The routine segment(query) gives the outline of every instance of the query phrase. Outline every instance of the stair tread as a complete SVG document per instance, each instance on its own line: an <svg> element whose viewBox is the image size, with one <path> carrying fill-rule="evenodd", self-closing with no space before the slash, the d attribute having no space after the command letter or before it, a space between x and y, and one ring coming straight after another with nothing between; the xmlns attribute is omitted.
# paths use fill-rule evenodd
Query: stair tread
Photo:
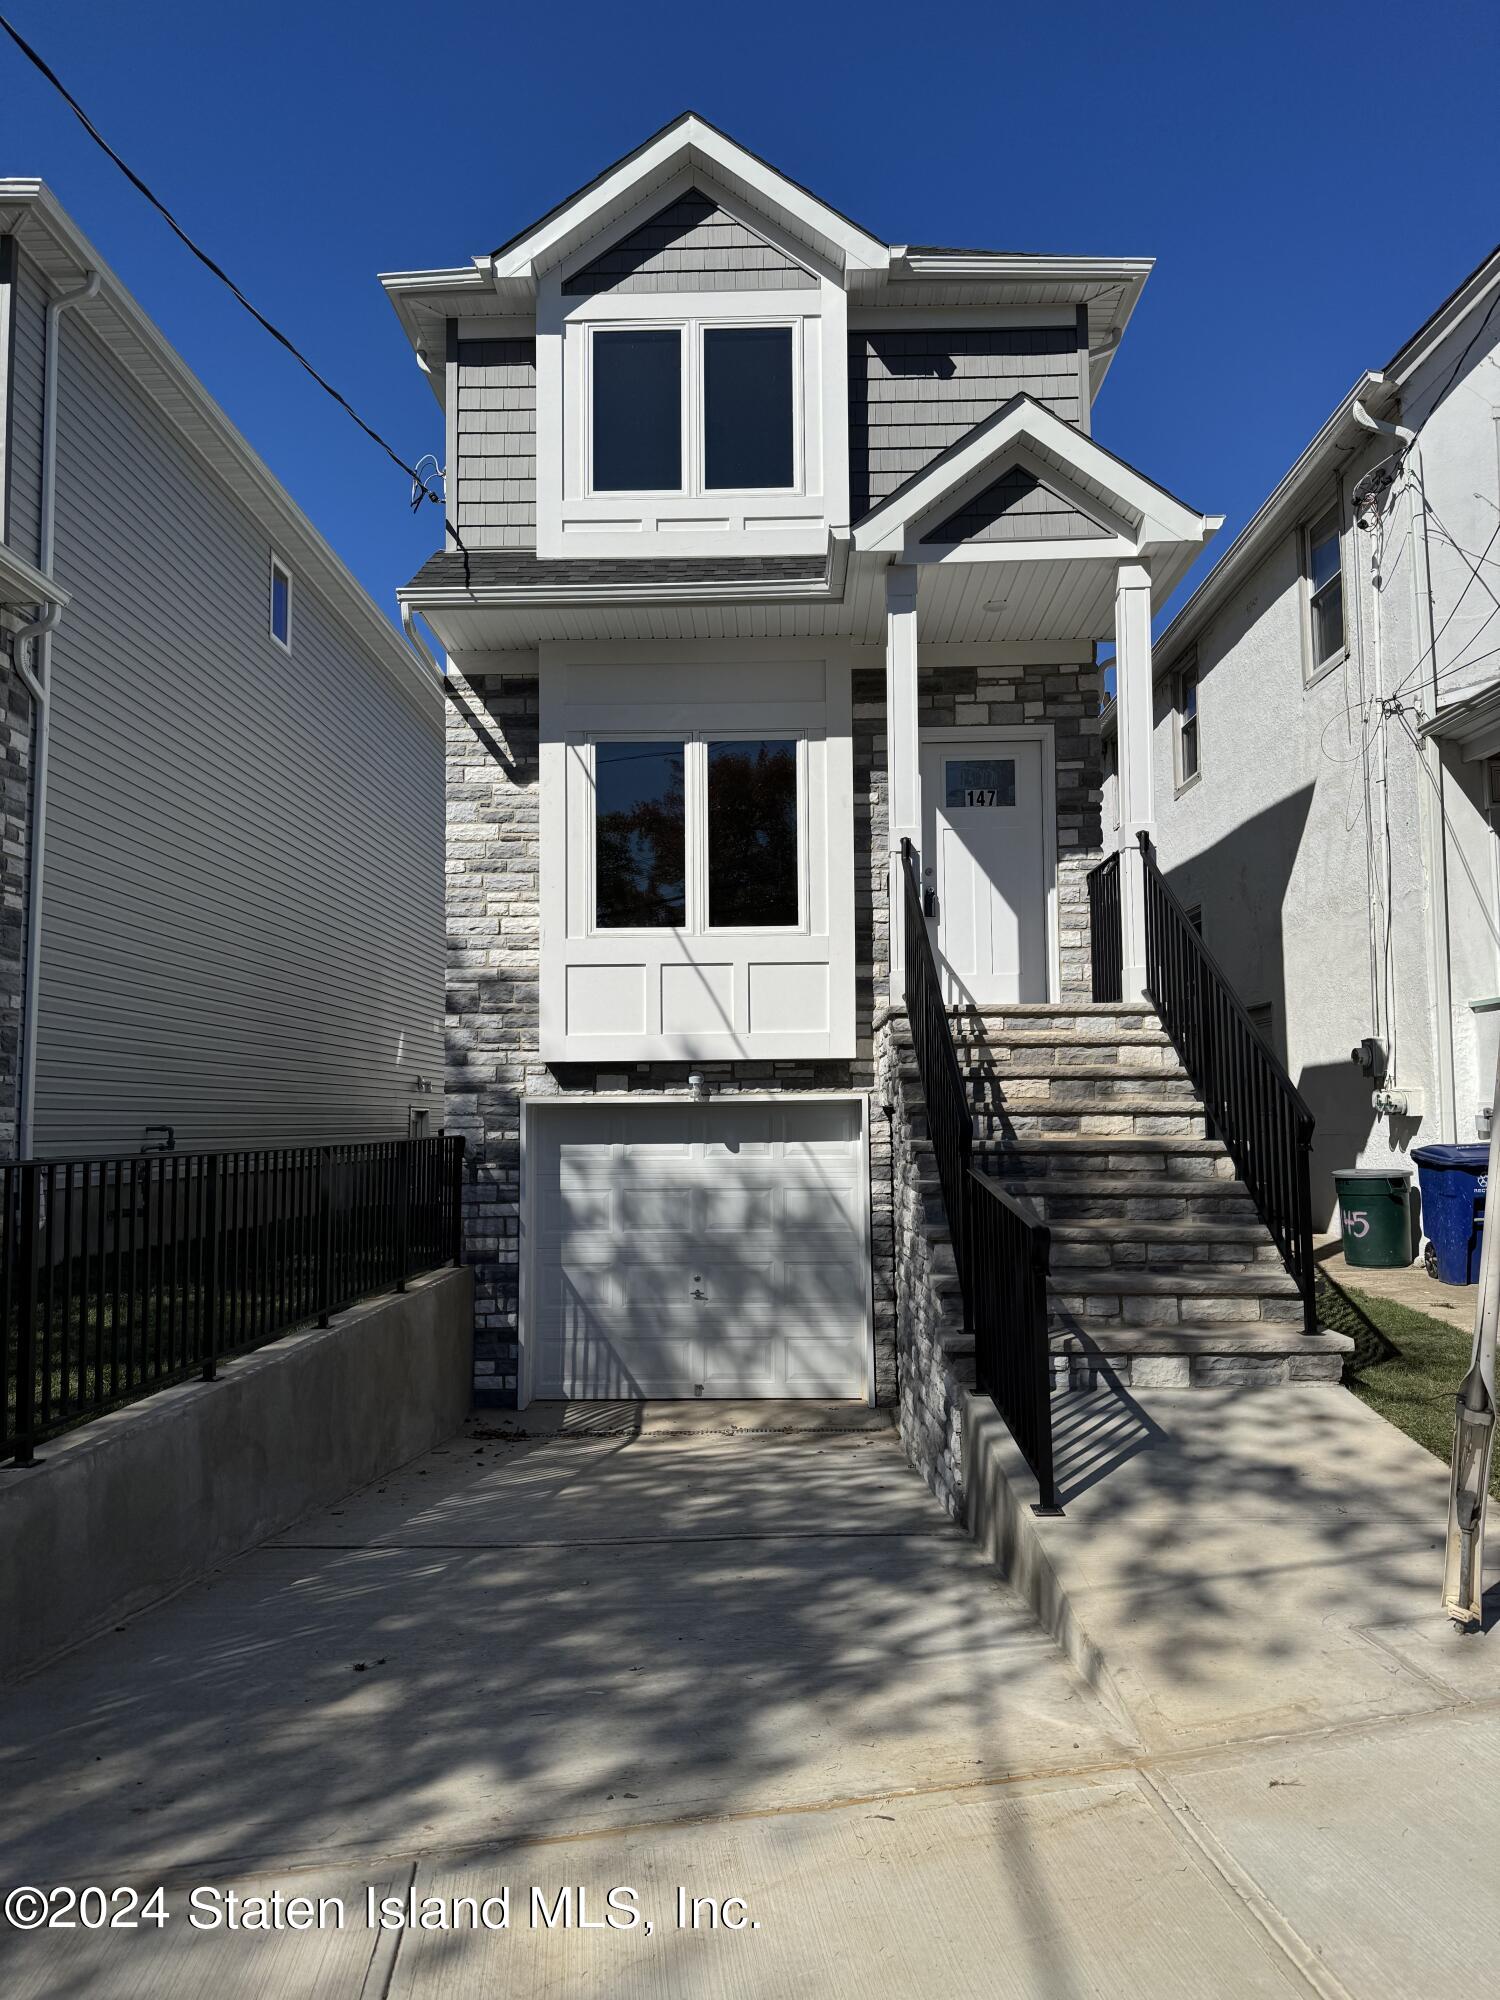
<svg viewBox="0 0 1500 2000"><path fill-rule="evenodd" d="M1176 1272L1164 1273L1127 1267L1078 1266L1051 1272L1050 1291L1062 1296L1205 1297L1297 1296L1297 1283L1283 1270L1269 1265L1253 1271L1224 1273L1211 1266L1186 1266Z"/></svg>
<svg viewBox="0 0 1500 2000"><path fill-rule="evenodd" d="M1060 1042L1075 1048L1091 1046L1133 1048L1159 1048L1169 1046L1169 1039L1163 1030L1116 1030L1108 1034L1072 1034L1036 1029L1019 1029L1001 1036L978 1033L965 1034L960 1023L954 1039L961 1052L966 1048L1002 1048L1036 1049L1058 1046Z"/></svg>
<svg viewBox="0 0 1500 2000"><path fill-rule="evenodd" d="M1049 1333L1049 1350L1055 1354L1087 1354L1114 1355L1141 1354L1342 1355L1354 1352L1354 1342L1347 1336L1321 1328L1314 1334L1305 1333L1300 1323L1255 1322L1152 1327L1118 1326L1106 1322L1084 1334L1072 1330Z"/></svg>
<svg viewBox="0 0 1500 2000"><path fill-rule="evenodd" d="M1121 1239L1166 1245L1191 1242L1270 1244L1271 1237L1258 1217L1236 1222L1211 1222L1100 1217L1060 1220L1049 1225L1054 1241L1090 1243L1102 1240L1113 1242ZM1173 1188L1181 1187L1181 1182L1171 1182Z"/></svg>
<svg viewBox="0 0 1500 2000"><path fill-rule="evenodd" d="M1249 1201L1250 1194L1241 1181L1214 1177L1192 1178L1155 1176L1143 1174L1129 1176L1129 1184L1122 1188L1120 1176L1062 1175L1027 1176L1002 1173L994 1177L1006 1191L1024 1200L1049 1195L1071 1198L1105 1199L1114 1196L1117 1200L1203 1197ZM1136 1219L1122 1216L1090 1218L1101 1221L1115 1221L1134 1228Z"/></svg>
<svg viewBox="0 0 1500 2000"><path fill-rule="evenodd" d="M1188 1096L1177 1097L1137 1095L1108 1099L1052 1091L1046 1096L1036 1095L1028 1096L1023 1092L1003 1095L995 1111L1008 1109L1029 1114L1039 1110L1053 1111L1061 1115L1089 1115L1102 1116L1149 1115L1204 1116L1202 1100ZM978 1107L981 1116L986 1107Z"/></svg>
<svg viewBox="0 0 1500 2000"><path fill-rule="evenodd" d="M1229 1157L1218 1139L1172 1134L1140 1135L1126 1133L1116 1134L1041 1133L1016 1135L1012 1137L975 1137L975 1151L1025 1153L1045 1153L1154 1152ZM931 1141L919 1140L914 1144L930 1146Z"/></svg>
<svg viewBox="0 0 1500 2000"><path fill-rule="evenodd" d="M1082 1019L1111 1018L1123 1016L1155 1017L1155 1007L1148 1001L1104 1003L1089 1001L1070 1002L1063 1001L1035 1003L994 1003L968 1004L947 1009L950 1019L1028 1017L1047 1016Z"/></svg>

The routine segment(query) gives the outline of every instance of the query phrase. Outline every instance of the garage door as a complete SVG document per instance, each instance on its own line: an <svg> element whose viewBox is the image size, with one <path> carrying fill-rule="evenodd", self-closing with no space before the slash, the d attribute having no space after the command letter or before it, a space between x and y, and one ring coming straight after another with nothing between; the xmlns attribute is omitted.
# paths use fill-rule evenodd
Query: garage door
<svg viewBox="0 0 1500 2000"><path fill-rule="evenodd" d="M864 1397L868 1380L866 1195L857 1101L747 1105L722 1101L706 1105L551 1107L537 1112L534 1395L541 1397Z"/></svg>

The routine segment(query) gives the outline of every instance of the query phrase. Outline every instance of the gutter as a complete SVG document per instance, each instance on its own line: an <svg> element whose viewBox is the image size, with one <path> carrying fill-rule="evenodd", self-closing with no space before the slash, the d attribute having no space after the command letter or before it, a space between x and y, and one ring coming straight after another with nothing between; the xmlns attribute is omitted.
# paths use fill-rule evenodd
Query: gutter
<svg viewBox="0 0 1500 2000"><path fill-rule="evenodd" d="M21 1068L17 1139L18 1158L30 1158L33 1149L36 1070L36 1029L38 1013L50 725L50 671L51 635L60 620L61 607L53 603L19 637L32 639L36 670L22 674L33 701L32 799L28 865L27 935L20 1047ZM68 309L95 299L102 279L98 270L89 270L82 284L47 301L44 318L44 366L39 570L50 582L54 573L55 546L57 403L61 316Z"/></svg>

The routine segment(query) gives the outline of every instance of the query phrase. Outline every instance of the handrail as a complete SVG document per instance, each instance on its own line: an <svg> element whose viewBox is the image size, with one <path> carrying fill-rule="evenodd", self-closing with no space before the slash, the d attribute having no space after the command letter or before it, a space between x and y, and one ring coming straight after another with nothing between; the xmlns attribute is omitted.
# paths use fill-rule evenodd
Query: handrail
<svg viewBox="0 0 1500 2000"><path fill-rule="evenodd" d="M925 916L917 854L910 840L901 845L905 956L905 1002L927 1114L927 1123L954 1250L965 1327L974 1337L977 1387L991 1398L1038 1480L1038 1511L1056 1512L1051 1415L1051 1365L1047 1321L1047 1286L1051 1231L973 1163L974 1122Z"/></svg>
<svg viewBox="0 0 1500 2000"><path fill-rule="evenodd" d="M1317 1332L1311 1217L1310 1156L1315 1121L1304 1099L1258 1029L1157 865L1147 833L1139 833L1146 924L1146 985L1160 1018L1202 1100L1210 1122L1228 1152L1300 1291L1306 1332Z"/></svg>

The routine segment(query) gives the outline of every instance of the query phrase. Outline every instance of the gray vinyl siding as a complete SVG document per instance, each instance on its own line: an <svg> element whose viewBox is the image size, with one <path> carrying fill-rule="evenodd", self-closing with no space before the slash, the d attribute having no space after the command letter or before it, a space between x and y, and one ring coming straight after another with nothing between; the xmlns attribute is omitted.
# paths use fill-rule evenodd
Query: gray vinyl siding
<svg viewBox="0 0 1500 2000"><path fill-rule="evenodd" d="M855 520L1019 393L1027 393L1068 423L1079 424L1082 414L1076 325L1055 327L857 330L849 335L851 504Z"/></svg>
<svg viewBox="0 0 1500 2000"><path fill-rule="evenodd" d="M536 347L531 337L457 341L457 410L456 415L458 528L472 547L535 547L536 535Z"/></svg>
<svg viewBox="0 0 1500 2000"><path fill-rule="evenodd" d="M138 1148L146 1125L173 1124L179 1148L402 1134L412 1105L441 1114L441 1099L416 1094L415 1077L439 1074L443 873L441 713L428 714L341 625L295 566L290 656L268 636L268 539L78 320L64 319L60 393L56 573L73 598L53 645L53 706L37 1050L36 1145L45 1154Z"/></svg>
<svg viewBox="0 0 1500 2000"><path fill-rule="evenodd" d="M818 281L791 257L737 220L696 189L676 201L612 245L562 284L564 294L585 296L605 291L628 292L814 289Z"/></svg>
<svg viewBox="0 0 1500 2000"><path fill-rule="evenodd" d="M1106 537L1108 531L1046 484L1019 466L1012 469L923 536L923 542L938 544L987 543L1022 540L1097 539Z"/></svg>
<svg viewBox="0 0 1500 2000"><path fill-rule="evenodd" d="M11 334L11 380L7 416L8 504L6 538L12 548L34 563L40 559L41 443L45 364L45 327L46 291L28 259L18 254L15 265L14 306Z"/></svg>

